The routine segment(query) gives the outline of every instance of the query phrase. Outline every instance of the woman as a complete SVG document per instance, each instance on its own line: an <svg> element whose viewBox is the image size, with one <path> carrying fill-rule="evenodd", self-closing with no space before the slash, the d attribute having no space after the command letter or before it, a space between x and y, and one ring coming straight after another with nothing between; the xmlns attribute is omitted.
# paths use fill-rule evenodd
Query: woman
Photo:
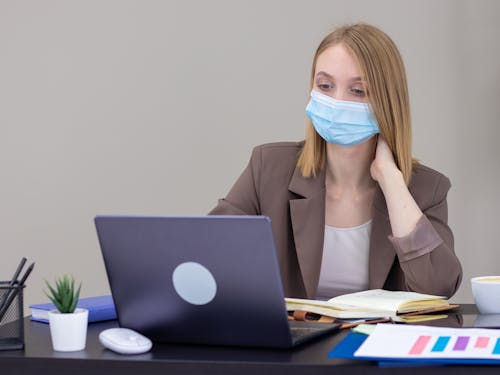
<svg viewBox="0 0 500 375"><path fill-rule="evenodd" d="M406 75L400 54L392 40L381 30L367 24L356 24L339 28L325 37L318 47L312 64L311 97L306 109L309 120L305 141L297 143L286 142L261 145L254 149L249 164L225 198L212 210L211 214L267 215L271 218L285 294L290 297L327 299L337 295L369 289L407 290L451 297L461 282L461 267L453 249L453 234L447 223L447 193L451 185L448 178L411 158L411 124Z"/></svg>

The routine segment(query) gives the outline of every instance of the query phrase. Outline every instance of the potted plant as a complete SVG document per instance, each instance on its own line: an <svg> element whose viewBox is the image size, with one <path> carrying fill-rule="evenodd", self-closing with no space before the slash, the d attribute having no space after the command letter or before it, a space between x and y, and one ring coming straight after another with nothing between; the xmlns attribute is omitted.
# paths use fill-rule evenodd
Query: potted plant
<svg viewBox="0 0 500 375"><path fill-rule="evenodd" d="M88 310L76 307L78 301L81 288L81 283L76 290L74 278L64 275L56 280L54 286L45 281L49 291L45 293L57 308L48 312L53 349L56 351L75 351L84 350L86 343L86 339L88 319Z"/></svg>

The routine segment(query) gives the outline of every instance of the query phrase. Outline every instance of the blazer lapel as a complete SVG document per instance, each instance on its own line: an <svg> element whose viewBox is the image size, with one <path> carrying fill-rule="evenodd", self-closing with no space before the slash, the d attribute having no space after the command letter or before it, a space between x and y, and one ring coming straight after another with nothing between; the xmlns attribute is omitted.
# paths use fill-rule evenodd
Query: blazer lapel
<svg viewBox="0 0 500 375"><path fill-rule="evenodd" d="M373 211L373 216L370 243L369 262L369 289L378 289L383 287L394 262L395 258L395 251L388 238L391 233L390 221L384 196L379 186L374 198Z"/></svg>
<svg viewBox="0 0 500 375"><path fill-rule="evenodd" d="M291 199L289 203L291 220L296 251L301 274L308 298L315 298L318 283L322 257L324 232L325 202L325 172L323 171L316 177L308 178L304 178L298 168L296 168L289 185L289 191L299 196L297 199Z"/></svg>

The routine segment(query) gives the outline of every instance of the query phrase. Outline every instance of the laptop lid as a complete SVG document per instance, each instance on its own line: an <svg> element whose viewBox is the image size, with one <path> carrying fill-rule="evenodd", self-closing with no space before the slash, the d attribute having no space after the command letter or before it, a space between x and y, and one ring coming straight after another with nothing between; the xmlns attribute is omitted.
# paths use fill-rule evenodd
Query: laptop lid
<svg viewBox="0 0 500 375"><path fill-rule="evenodd" d="M97 216L95 222L120 325L136 330L156 341L286 348L293 346L276 255L270 219L262 216L148 217Z"/></svg>

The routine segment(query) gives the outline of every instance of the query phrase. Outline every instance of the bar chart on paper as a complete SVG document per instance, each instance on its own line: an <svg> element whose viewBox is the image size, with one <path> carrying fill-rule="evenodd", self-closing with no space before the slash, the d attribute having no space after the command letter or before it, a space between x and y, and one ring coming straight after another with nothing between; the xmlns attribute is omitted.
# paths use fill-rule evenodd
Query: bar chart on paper
<svg viewBox="0 0 500 375"><path fill-rule="evenodd" d="M377 326L373 333L366 339L356 352L355 356L364 357L414 359L434 358L451 359L496 359L500 360L500 334L499 330L466 328L461 329L419 326L408 326L389 324L382 324Z"/></svg>

